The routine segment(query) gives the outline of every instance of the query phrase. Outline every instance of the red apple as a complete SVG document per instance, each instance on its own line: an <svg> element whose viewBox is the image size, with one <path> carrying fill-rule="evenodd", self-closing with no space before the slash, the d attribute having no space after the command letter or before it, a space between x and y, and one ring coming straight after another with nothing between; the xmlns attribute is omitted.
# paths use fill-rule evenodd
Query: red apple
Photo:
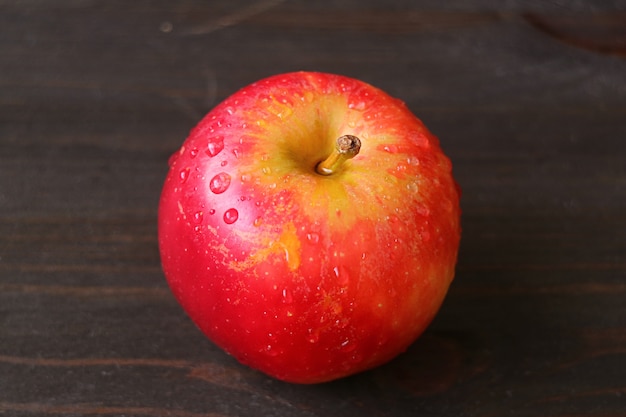
<svg viewBox="0 0 626 417"><path fill-rule="evenodd" d="M335 379L381 365L405 350L423 332L439 308L453 278L460 236L459 193L451 173L451 165L436 139L402 102L366 83L342 76L321 73L299 72L270 77L242 89L214 108L192 131L180 150L172 156L159 207L159 240L163 269L172 291L189 316L210 339L241 362L281 380L300 383L315 383Z"/></svg>

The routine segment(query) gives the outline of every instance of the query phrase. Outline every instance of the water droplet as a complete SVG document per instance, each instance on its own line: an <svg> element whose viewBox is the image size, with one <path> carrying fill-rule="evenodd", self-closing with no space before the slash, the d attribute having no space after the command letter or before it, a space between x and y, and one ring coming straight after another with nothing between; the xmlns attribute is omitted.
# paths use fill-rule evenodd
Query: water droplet
<svg viewBox="0 0 626 417"><path fill-rule="evenodd" d="M316 233L307 233L306 238L307 236L307 240L313 244L317 244L319 241L319 235Z"/></svg>
<svg viewBox="0 0 626 417"><path fill-rule="evenodd" d="M341 343L341 351L347 353L354 351L356 347L356 344L352 343L351 344L349 339L347 339Z"/></svg>
<svg viewBox="0 0 626 417"><path fill-rule="evenodd" d="M267 175L271 174L272 171L271 168L266 166L267 167L263 167L262 170L263 174Z"/></svg>
<svg viewBox="0 0 626 417"><path fill-rule="evenodd" d="M206 151L207 154L211 157L213 157L217 155L223 150L224 146L223 138L221 136L217 136L209 139L208 147Z"/></svg>
<svg viewBox="0 0 626 417"><path fill-rule="evenodd" d="M418 191L419 187L418 187L417 183L413 182L411 182L407 184L406 187L409 191L414 192L414 193Z"/></svg>
<svg viewBox="0 0 626 417"><path fill-rule="evenodd" d="M394 215L391 215L386 217L387 221L389 221L391 223L397 223L399 220L398 216Z"/></svg>
<svg viewBox="0 0 626 417"><path fill-rule="evenodd" d="M292 115L293 112L292 111L289 107L284 107L281 111L281 112L277 114L278 117L283 120L288 118L288 117ZM285 102L284 104L286 104Z"/></svg>
<svg viewBox="0 0 626 417"><path fill-rule="evenodd" d="M240 152L239 154L239 149L238 148L234 148L232 151L232 153L235 157L237 159L239 158Z"/></svg>
<svg viewBox="0 0 626 417"><path fill-rule="evenodd" d="M220 194L226 191L231 183L231 179L230 175L224 172L221 172L213 177L210 182L209 187L214 194Z"/></svg>
<svg viewBox="0 0 626 417"><path fill-rule="evenodd" d="M203 219L203 212L201 211L197 211L199 212L194 213L193 218L194 223L198 224L202 223Z"/></svg>
<svg viewBox="0 0 626 417"><path fill-rule="evenodd" d="M384 151L391 153L398 153L399 149L397 145L391 144L392 145L387 145L383 146Z"/></svg>
<svg viewBox="0 0 626 417"><path fill-rule="evenodd" d="M171 168L175 163L178 159L180 155L180 153L179 151L175 151L168 159L168 166Z"/></svg>
<svg viewBox="0 0 626 417"><path fill-rule="evenodd" d="M412 142L418 146L428 148L430 147L430 143L428 139L423 133L416 131L414 131L409 134L411 142Z"/></svg>
<svg viewBox="0 0 626 417"><path fill-rule="evenodd" d="M196 225L194 228L194 230L197 234L198 233L201 231L201 227L200 225Z"/></svg>
<svg viewBox="0 0 626 417"><path fill-rule="evenodd" d="M353 356L349 358L350 361L354 363L358 363L362 362L364 358L363 355L359 354L360 353L356 353L352 355Z"/></svg>
<svg viewBox="0 0 626 417"><path fill-rule="evenodd" d="M238 219L238 211L234 208L230 208L224 213L223 218L224 222L227 224L231 224L235 223Z"/></svg>
<svg viewBox="0 0 626 417"><path fill-rule="evenodd" d="M310 333L307 338L308 341L313 344L313 343L317 343L319 340L319 331L317 330L309 329L309 333Z"/></svg>
<svg viewBox="0 0 626 417"><path fill-rule="evenodd" d="M423 204L417 204L415 207L415 209L419 215L421 215L427 217L430 215L430 211L428 207L427 207Z"/></svg>
<svg viewBox="0 0 626 417"><path fill-rule="evenodd" d="M343 287L347 286L349 282L349 275L346 269L342 266L335 266L333 269L338 284Z"/></svg>
<svg viewBox="0 0 626 417"><path fill-rule="evenodd" d="M415 156L409 156L407 159L407 163L410 165L414 166L418 166L420 163L419 159Z"/></svg>
<svg viewBox="0 0 626 417"><path fill-rule="evenodd" d="M265 351L269 356L274 357L278 355L279 354L278 350L274 349L271 345L268 344L265 348Z"/></svg>
<svg viewBox="0 0 626 417"><path fill-rule="evenodd" d="M406 171L407 169L407 165L403 163L401 163L396 166L396 171L400 173L402 173Z"/></svg>
<svg viewBox="0 0 626 417"><path fill-rule="evenodd" d="M197 156L198 152L199 152L197 148L193 148L190 152L190 156L191 158L195 158Z"/></svg>
<svg viewBox="0 0 626 417"><path fill-rule="evenodd" d="M210 209L209 212L210 215L214 215L216 211L214 210L216 209Z"/></svg>
<svg viewBox="0 0 626 417"><path fill-rule="evenodd" d="M282 290L282 299L283 303L287 304L291 304L293 301L293 297L291 291L286 288Z"/></svg>
<svg viewBox="0 0 626 417"><path fill-rule="evenodd" d="M187 168L181 169L179 173L179 178L181 183L185 183L187 180L189 176L190 169L189 167Z"/></svg>
<svg viewBox="0 0 626 417"><path fill-rule="evenodd" d="M220 165L223 167L227 165L229 163L227 162L229 161L226 160L222 161Z"/></svg>
<svg viewBox="0 0 626 417"><path fill-rule="evenodd" d="M240 178L241 180L241 182L246 182L250 181L251 177L249 174L242 174Z"/></svg>
<svg viewBox="0 0 626 417"><path fill-rule="evenodd" d="M353 102L349 103L348 107L351 109L361 111L365 109L366 107L366 103L363 101L355 101L357 102Z"/></svg>

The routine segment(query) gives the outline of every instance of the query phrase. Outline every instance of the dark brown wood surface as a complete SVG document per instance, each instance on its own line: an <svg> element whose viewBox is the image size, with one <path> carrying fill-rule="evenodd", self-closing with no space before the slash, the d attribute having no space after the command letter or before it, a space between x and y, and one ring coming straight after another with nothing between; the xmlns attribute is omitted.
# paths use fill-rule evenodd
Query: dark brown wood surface
<svg viewBox="0 0 626 417"><path fill-rule="evenodd" d="M0 415L15 416L455 416L626 416L626 1L394 1L166 0L0 1L0 6ZM156 208L169 157L204 113L238 88L270 74L302 69L336 72L363 79L401 98L439 136L463 190L463 236L456 280L433 326L404 354L384 367L328 384L301 386L278 382L242 366L206 340L172 299L161 273L156 238Z"/></svg>

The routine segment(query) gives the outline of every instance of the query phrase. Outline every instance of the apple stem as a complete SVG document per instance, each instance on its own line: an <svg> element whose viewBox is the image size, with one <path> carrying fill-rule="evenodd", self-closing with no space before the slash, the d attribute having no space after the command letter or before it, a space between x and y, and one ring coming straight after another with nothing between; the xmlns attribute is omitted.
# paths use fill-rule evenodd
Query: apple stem
<svg viewBox="0 0 626 417"><path fill-rule="evenodd" d="M327 176L336 173L346 161L354 157L359 153L361 146L361 142L358 137L351 135L344 135L337 138L335 150L324 160L320 162L316 167L316 172L321 175Z"/></svg>

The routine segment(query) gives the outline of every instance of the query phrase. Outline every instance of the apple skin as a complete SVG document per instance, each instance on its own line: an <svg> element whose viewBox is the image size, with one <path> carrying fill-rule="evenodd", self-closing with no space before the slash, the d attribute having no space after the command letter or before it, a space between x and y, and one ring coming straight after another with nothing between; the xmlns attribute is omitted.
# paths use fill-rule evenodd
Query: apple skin
<svg viewBox="0 0 626 417"><path fill-rule="evenodd" d="M348 77L324 73L298 72L270 77L243 88L213 109L192 131L178 152L172 155L159 206L159 245L163 269L171 290L186 312L207 337L242 363L281 380L297 383L320 383L380 366L405 350L422 333L438 311L454 275L460 236L459 189L453 178L451 164L442 151L438 141L401 101L370 85ZM361 152L330 176L317 175L315 166L333 152L336 139L343 134L355 135L362 140Z"/></svg>

